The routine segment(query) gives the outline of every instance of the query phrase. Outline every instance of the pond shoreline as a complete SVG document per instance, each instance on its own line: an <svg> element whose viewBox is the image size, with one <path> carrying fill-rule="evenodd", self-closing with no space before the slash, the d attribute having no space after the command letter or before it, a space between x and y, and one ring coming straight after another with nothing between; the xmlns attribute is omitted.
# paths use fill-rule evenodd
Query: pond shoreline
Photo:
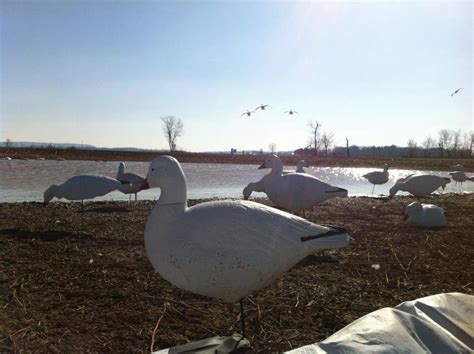
<svg viewBox="0 0 474 354"><path fill-rule="evenodd" d="M55 160L62 159L66 160L91 161L149 161L160 155L172 155L181 162L227 164L253 164L258 165L262 163L262 155L209 153L176 152L150 151L93 150L85 149L11 148L0 147L0 159L7 157L14 159L40 159ZM286 165L296 165L302 158L312 166L331 167L367 167L382 168L386 162L392 168L426 170L451 171L455 164L463 164L466 172L474 172L474 158L419 158L397 157L353 157L331 156L293 155L281 155L282 162Z"/></svg>
<svg viewBox="0 0 474 354"><path fill-rule="evenodd" d="M163 316L155 338L155 350L239 330L238 312L230 313L222 302L199 296L177 289L154 272L145 253L143 235L146 220L155 203L151 201L141 201L130 205L126 202L87 202L82 226L79 203L4 203L0 204L0 325L0 351L104 351L145 351L149 349L152 333L158 319ZM362 197L329 200L306 212L307 219L313 222L338 225L347 229L351 238L348 248L319 252L307 258L269 286L245 300L248 336L254 352L283 351L322 340L361 316L377 309L421 297L443 292L474 293L472 280L474 249L473 233L474 194L450 194L424 198L396 197L390 200ZM438 205L446 210L448 227L440 229L420 229L402 223L401 215L405 206L415 200ZM189 200L191 206L207 200ZM258 202L269 203L266 198Z"/></svg>

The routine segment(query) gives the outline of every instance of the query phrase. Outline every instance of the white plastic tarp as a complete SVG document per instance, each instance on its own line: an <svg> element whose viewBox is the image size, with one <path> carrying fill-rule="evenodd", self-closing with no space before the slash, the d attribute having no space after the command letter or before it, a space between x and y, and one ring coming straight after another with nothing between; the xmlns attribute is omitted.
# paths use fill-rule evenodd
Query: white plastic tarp
<svg viewBox="0 0 474 354"><path fill-rule="evenodd" d="M365 315L319 343L305 346L288 352L293 354L312 353L424 353L474 353L474 296L458 293L448 293L430 296L411 301L404 302L394 308L384 308Z"/></svg>

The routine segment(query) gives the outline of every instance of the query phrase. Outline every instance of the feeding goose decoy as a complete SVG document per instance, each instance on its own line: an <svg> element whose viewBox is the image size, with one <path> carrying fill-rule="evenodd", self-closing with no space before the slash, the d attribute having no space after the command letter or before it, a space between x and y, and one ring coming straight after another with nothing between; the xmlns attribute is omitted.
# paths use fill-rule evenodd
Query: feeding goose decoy
<svg viewBox="0 0 474 354"><path fill-rule="evenodd" d="M446 226L446 218L443 209L435 205L429 204L424 204L417 202L410 203L405 209L404 220L405 224L413 224L422 227L441 227Z"/></svg>
<svg viewBox="0 0 474 354"><path fill-rule="evenodd" d="M416 174L406 178L405 181L395 183L395 185L390 188L389 193L389 198L393 198L398 191L405 191L415 196L425 196L430 194L437 190L440 187L444 190L447 184L450 183L450 178L431 175Z"/></svg>
<svg viewBox="0 0 474 354"><path fill-rule="evenodd" d="M116 179L105 176L97 175L78 175L69 179L62 184L58 185L51 185L44 193L44 202L45 204L49 202L55 197L59 199L78 200L82 201L81 210L82 222L83 220L84 200L91 199L108 194L113 191L118 190L125 193L131 188L129 184L124 184Z"/></svg>
<svg viewBox="0 0 474 354"><path fill-rule="evenodd" d="M260 181L248 184L243 191L244 197L247 200L253 191L261 192L265 192L270 200L278 206L290 211L296 212L311 208L325 200L336 197L347 197L347 190L327 184L308 174L300 173L295 173L283 174L283 166L281 160L275 155L269 155L265 157L263 164L258 169L271 168L270 173L264 176Z"/></svg>
<svg viewBox="0 0 474 354"><path fill-rule="evenodd" d="M374 171L361 176L367 179L371 184L373 184L372 194L373 194L375 186L375 185L379 185L387 183L389 178L388 167L387 163L386 165L385 163L383 171Z"/></svg>
<svg viewBox="0 0 474 354"><path fill-rule="evenodd" d="M160 197L147 219L144 236L147 255L155 270L165 279L177 287L193 293L222 300L228 303L241 302L241 323L244 324L242 302L242 298L268 285L308 255L322 249L344 247L348 242L348 236L345 230L338 227L317 225L297 216L258 203L247 201L215 201L202 203L192 207L187 207L187 195L186 178L178 160L169 156L160 156L152 160L143 188L161 188Z"/></svg>
<svg viewBox="0 0 474 354"><path fill-rule="evenodd" d="M141 186L145 180L144 178L134 173L125 173L125 162L120 162L118 170L116 177L117 180L124 184L130 184L130 187L127 192L123 192L129 195L130 199L128 200L130 204L131 194L135 194L135 201L137 201L137 194L140 190Z"/></svg>

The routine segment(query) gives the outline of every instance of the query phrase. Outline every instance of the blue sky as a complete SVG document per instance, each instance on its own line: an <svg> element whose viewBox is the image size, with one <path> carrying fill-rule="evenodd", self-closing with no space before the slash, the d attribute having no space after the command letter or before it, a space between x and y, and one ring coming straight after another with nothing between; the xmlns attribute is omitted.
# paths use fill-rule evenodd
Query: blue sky
<svg viewBox="0 0 474 354"><path fill-rule="evenodd" d="M160 117L173 114L184 121L184 134L178 141L178 147L193 151L267 148L270 143L275 142L278 150L292 150L306 145L309 133L307 122L317 120L323 123L323 130L334 132L337 144L344 144L346 135L351 143L360 145L405 144L410 137L419 141L443 128L468 131L473 129L473 6L472 2L346 2L150 1L2 1L0 14L1 28L1 104L0 139L87 143L99 146L133 146L147 148L166 148L167 144L162 134ZM273 107L250 118L239 115L247 109L252 109L261 103L268 103ZM282 112L292 107L301 115L284 116ZM461 86L463 91L452 98L449 93Z"/></svg>

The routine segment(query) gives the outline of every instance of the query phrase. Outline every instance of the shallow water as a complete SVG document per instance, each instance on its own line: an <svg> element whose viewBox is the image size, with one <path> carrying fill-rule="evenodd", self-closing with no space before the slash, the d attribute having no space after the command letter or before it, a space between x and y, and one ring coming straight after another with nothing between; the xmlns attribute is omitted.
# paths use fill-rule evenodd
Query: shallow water
<svg viewBox="0 0 474 354"><path fill-rule="evenodd" d="M73 176L81 174L96 174L114 177L118 168L118 161L82 161L18 160L2 161L0 163L0 202L43 201L43 191L53 184L60 184ZM188 198L192 199L205 198L241 198L243 188L250 182L258 181L269 170L258 170L256 165L183 163L182 166L188 180ZM375 168L356 168L312 167L306 169L307 173L311 174L323 181L348 190L350 195L370 195L373 187L361 176ZM419 172L449 177L448 172L436 171L426 171L391 169L388 183L375 187L374 195L387 195L390 188L398 178ZM145 176L150 162L126 162L126 172L132 172ZM474 182L465 182L462 187L451 182L444 191L440 189L439 192L457 192L465 191L474 192ZM152 189L140 192L138 196L140 200L146 199L153 200L159 197L159 189ZM105 196L96 198L96 200L128 200L129 196L118 192L114 192ZM285 166L285 170L294 170L296 166ZM264 193L254 193L253 196L264 196Z"/></svg>

